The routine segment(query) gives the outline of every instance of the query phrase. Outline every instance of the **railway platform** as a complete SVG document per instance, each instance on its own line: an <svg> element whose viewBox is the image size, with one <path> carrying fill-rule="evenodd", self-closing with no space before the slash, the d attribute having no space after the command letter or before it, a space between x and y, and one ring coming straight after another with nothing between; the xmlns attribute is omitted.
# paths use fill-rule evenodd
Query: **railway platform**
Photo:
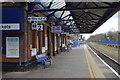
<svg viewBox="0 0 120 80"><path fill-rule="evenodd" d="M1 77L6 78L92 78L94 80L94 78L119 78L106 66L91 52L89 48L86 44L82 44L84 45L79 46L81 47L73 48L70 52L66 52L59 54L53 58L53 60L52 65L48 67L45 69L44 70L40 64L39 68L35 68L30 71L24 72L8 72L2 75L4 76Z"/></svg>

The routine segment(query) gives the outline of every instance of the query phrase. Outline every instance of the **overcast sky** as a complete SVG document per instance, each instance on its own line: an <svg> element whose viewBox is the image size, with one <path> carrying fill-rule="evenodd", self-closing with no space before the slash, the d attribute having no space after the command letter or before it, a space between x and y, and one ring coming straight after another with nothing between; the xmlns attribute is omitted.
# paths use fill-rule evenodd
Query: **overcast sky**
<svg viewBox="0 0 120 80"><path fill-rule="evenodd" d="M91 36L89 35L93 35L101 33L105 33L112 30L115 31L113 30L118 31L118 13L117 13L114 15L108 20L104 23L97 29L91 34L84 34L82 35L86 38L84 39L87 39ZM120 20L120 16L119 14L119 18ZM120 15L120 10L119 13Z"/></svg>

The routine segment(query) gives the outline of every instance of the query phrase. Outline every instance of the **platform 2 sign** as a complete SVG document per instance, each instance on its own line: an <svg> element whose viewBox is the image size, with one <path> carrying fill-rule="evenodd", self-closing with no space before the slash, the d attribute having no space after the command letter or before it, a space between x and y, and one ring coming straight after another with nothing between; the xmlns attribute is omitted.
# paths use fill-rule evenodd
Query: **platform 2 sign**
<svg viewBox="0 0 120 80"><path fill-rule="evenodd" d="M19 58L19 37L6 37L6 58Z"/></svg>
<svg viewBox="0 0 120 80"><path fill-rule="evenodd" d="M43 25L39 24L41 25L37 24L32 24L32 30L42 31L43 29Z"/></svg>
<svg viewBox="0 0 120 80"><path fill-rule="evenodd" d="M61 26L52 26L51 28L51 32L54 33L61 33Z"/></svg>

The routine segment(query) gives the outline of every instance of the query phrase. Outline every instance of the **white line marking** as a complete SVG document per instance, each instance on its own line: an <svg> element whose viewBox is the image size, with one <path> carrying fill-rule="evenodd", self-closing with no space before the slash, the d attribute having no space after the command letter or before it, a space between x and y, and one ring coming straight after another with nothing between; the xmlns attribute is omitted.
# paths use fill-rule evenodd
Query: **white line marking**
<svg viewBox="0 0 120 80"><path fill-rule="evenodd" d="M94 47L95 49L99 51L99 52L112 60L120 65L120 63L116 60L112 58L106 54L105 54L101 51Z"/></svg>
<svg viewBox="0 0 120 80"><path fill-rule="evenodd" d="M88 48L100 59L103 63L104 64L111 70L112 70L114 74L120 78L120 75L110 66L103 60L94 52L91 48L87 45Z"/></svg>

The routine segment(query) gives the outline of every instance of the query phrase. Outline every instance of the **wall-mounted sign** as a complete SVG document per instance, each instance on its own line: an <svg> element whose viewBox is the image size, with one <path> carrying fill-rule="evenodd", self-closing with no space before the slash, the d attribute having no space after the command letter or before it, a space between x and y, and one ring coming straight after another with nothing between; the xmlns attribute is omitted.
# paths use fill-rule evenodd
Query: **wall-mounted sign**
<svg viewBox="0 0 120 80"><path fill-rule="evenodd" d="M62 47L65 47L65 44L62 44Z"/></svg>
<svg viewBox="0 0 120 80"><path fill-rule="evenodd" d="M1 19L2 21L2 23L0 23L1 24L3 24L5 28L1 29L4 31L2 32L6 32L9 33L7 32L11 33L10 32L14 33L19 32L24 32L24 9L21 7L5 7L7 8L3 7L5 8L1 7L0 10L1 10L0 15L2 15Z"/></svg>
<svg viewBox="0 0 120 80"><path fill-rule="evenodd" d="M48 50L48 37L45 37L45 47L46 49L44 50Z"/></svg>
<svg viewBox="0 0 120 80"><path fill-rule="evenodd" d="M46 48L44 47L42 47L42 53L44 53Z"/></svg>
<svg viewBox="0 0 120 80"><path fill-rule="evenodd" d="M57 40L55 35L54 40L54 47L55 47L54 51L58 50L57 49Z"/></svg>
<svg viewBox="0 0 120 80"><path fill-rule="evenodd" d="M62 44L62 41L60 36L59 38L59 46L63 45Z"/></svg>
<svg viewBox="0 0 120 80"><path fill-rule="evenodd" d="M61 33L61 26L52 26L51 28L51 32L54 33Z"/></svg>
<svg viewBox="0 0 120 80"><path fill-rule="evenodd" d="M28 21L47 21L47 17L28 17Z"/></svg>
<svg viewBox="0 0 120 80"><path fill-rule="evenodd" d="M6 23L4 24L0 24L0 30L20 30L20 24L18 23L10 23L12 24L8 23L9 24Z"/></svg>
<svg viewBox="0 0 120 80"><path fill-rule="evenodd" d="M19 37L6 37L6 57L9 58L19 58Z"/></svg>
<svg viewBox="0 0 120 80"><path fill-rule="evenodd" d="M32 24L32 29L35 30L42 31L43 29L43 25L36 24Z"/></svg>
<svg viewBox="0 0 120 80"><path fill-rule="evenodd" d="M37 53L37 49L36 48L32 48L32 51L31 56L35 56Z"/></svg>

